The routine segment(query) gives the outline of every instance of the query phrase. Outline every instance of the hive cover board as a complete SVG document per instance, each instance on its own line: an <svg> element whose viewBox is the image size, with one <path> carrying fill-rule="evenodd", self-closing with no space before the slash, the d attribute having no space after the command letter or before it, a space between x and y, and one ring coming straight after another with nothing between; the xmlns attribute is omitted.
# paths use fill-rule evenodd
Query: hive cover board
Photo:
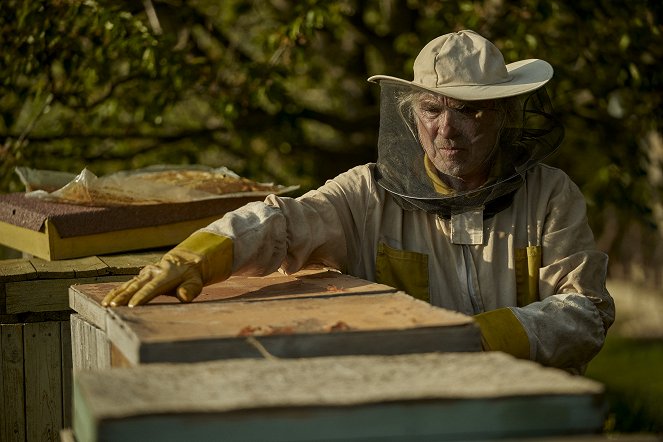
<svg viewBox="0 0 663 442"><path fill-rule="evenodd" d="M23 192L0 195L0 244L46 260L57 260L171 246L180 242L196 230L205 226L232 210L263 197L243 197L175 203L134 206L114 206L110 207L84 206L27 198Z"/></svg>
<svg viewBox="0 0 663 442"><path fill-rule="evenodd" d="M485 440L589 434L601 432L606 410L602 385L588 379L495 352L433 353L390 356L347 356L295 359L240 359L189 364L152 364L94 372L81 372L75 379L73 431L79 442L102 440L127 442L141 440L184 441L241 440L245 441L380 440L398 441Z"/></svg>
<svg viewBox="0 0 663 442"><path fill-rule="evenodd" d="M73 309L105 332L112 343L122 354L130 365L159 362L192 362L228 358L261 357L266 353L278 357L304 357L358 354L396 354L438 351L477 351L481 350L480 331L471 318L462 314L431 306L391 287L330 271L318 271L287 275L275 274L268 277L234 277L225 282L210 286L191 304L181 304L173 298L161 297L152 304L135 308L121 307L105 309L98 304L113 284L98 284L75 286L70 289L70 304Z"/></svg>

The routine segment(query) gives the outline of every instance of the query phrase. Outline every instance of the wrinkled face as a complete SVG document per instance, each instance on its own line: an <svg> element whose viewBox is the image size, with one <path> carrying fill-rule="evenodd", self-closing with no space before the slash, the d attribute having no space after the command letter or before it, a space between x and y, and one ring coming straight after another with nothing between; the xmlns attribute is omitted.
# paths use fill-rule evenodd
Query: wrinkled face
<svg viewBox="0 0 663 442"><path fill-rule="evenodd" d="M482 101L461 101L438 95L424 93L415 98L413 107L419 138L426 154L439 172L442 179L457 190L469 190L481 186L486 180L489 174L494 150L496 146L502 118L501 112L496 109L494 100Z"/></svg>

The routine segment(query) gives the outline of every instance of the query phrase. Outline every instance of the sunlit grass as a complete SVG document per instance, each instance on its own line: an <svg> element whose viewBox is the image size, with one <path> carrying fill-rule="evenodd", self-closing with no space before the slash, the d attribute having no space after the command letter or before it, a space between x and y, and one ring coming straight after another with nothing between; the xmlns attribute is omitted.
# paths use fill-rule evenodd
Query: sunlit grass
<svg viewBox="0 0 663 442"><path fill-rule="evenodd" d="M663 434L663 340L637 340L614 336L609 336L603 349L589 365L586 376L605 384L610 410L609 418L606 424L606 432L627 433L651 432Z"/></svg>

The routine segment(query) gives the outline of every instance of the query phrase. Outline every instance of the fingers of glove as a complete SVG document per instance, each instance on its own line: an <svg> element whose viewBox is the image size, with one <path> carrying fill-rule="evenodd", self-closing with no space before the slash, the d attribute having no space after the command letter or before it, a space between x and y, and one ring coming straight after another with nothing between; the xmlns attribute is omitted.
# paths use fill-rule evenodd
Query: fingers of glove
<svg viewBox="0 0 663 442"><path fill-rule="evenodd" d="M134 307L139 305L143 305L147 303L159 295L167 293L169 289L163 286L158 286L152 283L148 283L148 284L142 287L131 296L126 305L130 307Z"/></svg>
<svg viewBox="0 0 663 442"><path fill-rule="evenodd" d="M128 303L129 307L145 304L157 296L165 294L170 294L185 281L194 277L201 281L200 271L191 263L179 261L170 257L165 257L160 263L152 269L153 277L137 291L133 295Z"/></svg>
<svg viewBox="0 0 663 442"><path fill-rule="evenodd" d="M128 302L127 306L132 307L145 304L147 303L157 296L170 292L182 282L182 272L176 272L172 270L170 271L162 271L132 294Z"/></svg>
<svg viewBox="0 0 663 442"><path fill-rule="evenodd" d="M177 278L183 271L177 269L169 263L162 261L158 264L145 266L136 277L127 282L110 293L104 299L108 305L114 307L132 304L132 301L137 294L140 294L139 300L149 297L140 303L144 304L156 296L170 289L174 288L177 284L170 284L170 286L162 289L161 286L167 285L170 280ZM156 289L157 292L148 297L145 292L149 294Z"/></svg>
<svg viewBox="0 0 663 442"><path fill-rule="evenodd" d="M181 302L186 303L192 302L200 293L202 290L203 285L201 275L197 272L192 271L187 274L185 279L178 287L176 292L176 296Z"/></svg>
<svg viewBox="0 0 663 442"><path fill-rule="evenodd" d="M124 288L127 284L128 283L125 283L113 289L106 294L102 300L101 303L102 306L105 307L109 306L111 302L115 299L116 296L121 293Z"/></svg>
<svg viewBox="0 0 663 442"><path fill-rule="evenodd" d="M112 290L104 297L101 304L105 307L108 306L117 306L126 305L133 295L136 292L152 278L152 272L146 267L135 277Z"/></svg>

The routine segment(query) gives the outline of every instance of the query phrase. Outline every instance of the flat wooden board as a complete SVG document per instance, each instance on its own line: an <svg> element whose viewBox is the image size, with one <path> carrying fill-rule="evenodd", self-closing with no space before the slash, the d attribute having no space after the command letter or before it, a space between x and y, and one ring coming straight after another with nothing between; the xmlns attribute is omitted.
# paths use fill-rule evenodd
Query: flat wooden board
<svg viewBox="0 0 663 442"><path fill-rule="evenodd" d="M74 433L80 442L91 440L133 440L137 438L167 440L213 440L221 434L232 440L431 440L486 439L600 432L604 417L603 386L593 381L496 352L484 353L438 353L392 356L351 356L323 358L219 361L195 364L154 364L131 368L79 373L75 382Z"/></svg>
<svg viewBox="0 0 663 442"><path fill-rule="evenodd" d="M48 261L39 258L0 260L0 314L5 322L31 322L17 317L12 319L5 315L20 315L26 313L64 312L69 311L69 287L73 284L87 284L125 281L137 273L143 266L158 261L164 252L152 252L148 253L140 253L89 257L56 261Z"/></svg>
<svg viewBox="0 0 663 442"><path fill-rule="evenodd" d="M0 260L0 282L4 282L21 281L36 278L37 276L37 271L29 260L23 259L10 259L6 260Z"/></svg>
<svg viewBox="0 0 663 442"><path fill-rule="evenodd" d="M24 375L25 358L24 349L24 324L0 324L0 386L2 410L2 419L0 419L0 440L4 441L25 440L26 429L25 414L25 396L26 398Z"/></svg>
<svg viewBox="0 0 663 442"><path fill-rule="evenodd" d="M25 387L26 439L49 441L58 439L59 431L63 427L62 398L62 366L61 339L60 335L61 325L59 321L29 323L24 325Z"/></svg>
<svg viewBox="0 0 663 442"><path fill-rule="evenodd" d="M40 279L50 279L79 278L109 275L136 275L144 265L155 263L163 256L164 250L159 251L125 253L112 255L90 256L83 258L49 261L38 258L27 258L0 260L0 282L13 282Z"/></svg>
<svg viewBox="0 0 663 442"><path fill-rule="evenodd" d="M131 364L159 362L188 362L241 357L259 357L265 353L281 357L305 357L350 354L394 354L436 351L479 351L481 346L479 329L469 316L434 307L390 287L329 271L306 271L291 276L276 274L265 277L234 277L225 282L208 287L192 304L181 304L172 298L163 297L148 305L135 308L121 307L104 309L98 304L112 285L73 286L70 290L70 306L88 321L106 332L111 342Z"/></svg>
<svg viewBox="0 0 663 442"><path fill-rule="evenodd" d="M165 252L143 252L143 253L104 255L97 257L107 265L112 274L121 274L134 275L138 273L145 265L150 264L157 263Z"/></svg>
<svg viewBox="0 0 663 442"><path fill-rule="evenodd" d="M309 269L290 275L276 273L262 277L234 276L223 282L204 287L202 293L195 299L193 305L221 301L255 301L323 296L339 296L351 294L372 294L397 292L394 288L381 284L371 282L333 271L318 269ZM102 283L98 284L85 284L72 286L69 291L69 299L70 307L88 321L100 329L105 330L107 309L101 306L101 302L107 293L120 283ZM173 306L182 304L175 298L168 296L160 296L153 300L146 307L150 308L155 305L169 305Z"/></svg>
<svg viewBox="0 0 663 442"><path fill-rule="evenodd" d="M71 314L71 322L72 368L74 372L81 370L93 370L111 367L111 353L110 342L104 333L98 328L84 320L77 314Z"/></svg>
<svg viewBox="0 0 663 442"><path fill-rule="evenodd" d="M89 256L82 258L55 261L51 261L35 258L30 260L37 272L37 279L51 279L80 278L106 275L112 273L109 268L98 256Z"/></svg>
<svg viewBox="0 0 663 442"><path fill-rule="evenodd" d="M362 331L397 330L467 325L473 323L470 318L461 314L433 307L402 293L385 294L252 302L219 303L215 302L179 305L175 307L157 305L143 309L131 308L114 309L107 330L112 337L110 327L130 330L143 344L175 342L181 340L190 340L255 336L264 336Z"/></svg>
<svg viewBox="0 0 663 442"><path fill-rule="evenodd" d="M280 357L305 357L356 354L395 354L437 351L480 351L480 331L470 318L461 314L433 307L402 293L297 299L255 302L211 303L188 304L174 307L156 305L146 309L126 308L111 310L107 324L107 336L132 364L155 362L192 362L227 358L260 357L265 353Z"/></svg>
<svg viewBox="0 0 663 442"><path fill-rule="evenodd" d="M69 310L68 289L73 284L84 284L125 281L130 277L126 275L110 275L105 276L78 278L52 279L38 279L5 283L5 306L7 314L17 314L27 312L52 312Z"/></svg>

